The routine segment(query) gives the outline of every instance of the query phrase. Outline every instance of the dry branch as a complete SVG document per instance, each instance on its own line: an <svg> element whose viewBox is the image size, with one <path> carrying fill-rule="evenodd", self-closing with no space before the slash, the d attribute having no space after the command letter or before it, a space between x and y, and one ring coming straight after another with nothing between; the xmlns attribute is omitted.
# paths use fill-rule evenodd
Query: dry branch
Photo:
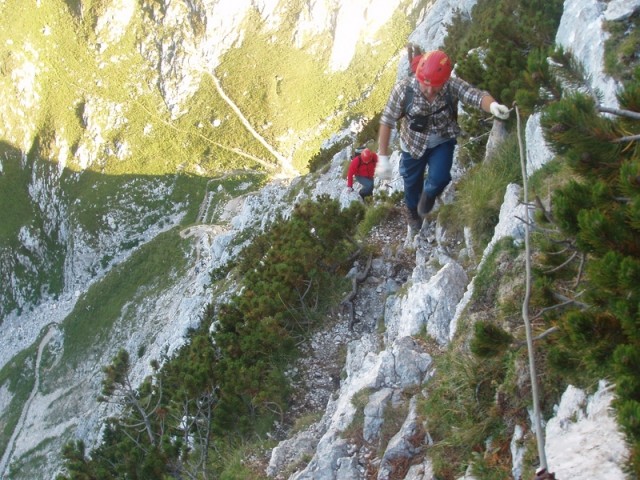
<svg viewBox="0 0 640 480"><path fill-rule="evenodd" d="M615 143L618 143L631 142L635 141L640 140L640 134L638 135L634 135L621 137L612 141Z"/></svg>
<svg viewBox="0 0 640 480"><path fill-rule="evenodd" d="M578 252L574 251L570 257L565 261L561 264L551 269L545 271L544 273L547 274L555 272L560 270L572 262L578 254Z"/></svg>
<svg viewBox="0 0 640 480"><path fill-rule="evenodd" d="M355 322L355 315L352 301L355 297L357 293L358 288L358 284L363 282L367 278L369 271L371 267L373 255L370 254L365 268L362 273L357 275L352 278L352 289L341 302L341 305L347 305L349 308L350 317L349 324L349 330L353 330L353 325Z"/></svg>
<svg viewBox="0 0 640 480"><path fill-rule="evenodd" d="M605 113L610 113L619 116L623 116L634 119L640 120L640 112L636 112L628 110L605 107L599 106L598 111Z"/></svg>

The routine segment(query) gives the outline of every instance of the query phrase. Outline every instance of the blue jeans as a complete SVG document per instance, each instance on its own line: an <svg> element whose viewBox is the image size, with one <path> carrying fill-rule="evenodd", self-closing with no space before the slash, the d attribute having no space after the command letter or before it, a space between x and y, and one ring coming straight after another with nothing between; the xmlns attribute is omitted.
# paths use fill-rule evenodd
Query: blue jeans
<svg viewBox="0 0 640 480"><path fill-rule="evenodd" d="M371 178L360 176L355 176L355 180L362 185L362 187L359 192L362 197L372 195L374 187L374 180Z"/></svg>
<svg viewBox="0 0 640 480"><path fill-rule="evenodd" d="M452 166L454 150L457 143L456 139L451 139L443 143L425 151L421 157L415 159L407 152L402 151L399 168L399 172L404 182L404 194L406 206L411 209L416 209L423 189L430 196L435 198L444 190L451 180L450 170ZM425 179L425 171L428 165L428 172Z"/></svg>

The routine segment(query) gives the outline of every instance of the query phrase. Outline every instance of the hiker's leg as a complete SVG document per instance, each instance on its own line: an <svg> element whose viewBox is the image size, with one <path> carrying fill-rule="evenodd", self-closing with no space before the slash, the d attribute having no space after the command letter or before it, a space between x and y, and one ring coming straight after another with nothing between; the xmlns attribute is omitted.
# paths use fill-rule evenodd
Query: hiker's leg
<svg viewBox="0 0 640 480"><path fill-rule="evenodd" d="M405 203L408 208L412 210L416 210L423 187L424 177L424 173L427 162L427 154L418 159L414 159L409 153L403 151L400 159L399 172L403 179L404 183L404 193Z"/></svg>
<svg viewBox="0 0 640 480"><path fill-rule="evenodd" d="M368 177L356 176L355 178L357 182L361 184L362 186L359 193L364 199L364 197L372 195L374 187L374 180Z"/></svg>
<svg viewBox="0 0 640 480"><path fill-rule="evenodd" d="M441 194L451 180L451 170L453 159L454 150L456 145L456 139L451 139L431 149L427 150L426 156L428 159L428 173L424 182L424 190L428 196L434 198Z"/></svg>

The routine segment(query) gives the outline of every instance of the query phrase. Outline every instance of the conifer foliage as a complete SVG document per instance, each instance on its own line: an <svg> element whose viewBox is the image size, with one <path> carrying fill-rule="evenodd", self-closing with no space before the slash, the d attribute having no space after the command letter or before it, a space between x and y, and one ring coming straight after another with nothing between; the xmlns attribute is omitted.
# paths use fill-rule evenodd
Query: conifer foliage
<svg viewBox="0 0 640 480"><path fill-rule="evenodd" d="M640 72L636 72L634 79L619 96L620 108L615 115L603 115L592 97L576 94L552 105L544 112L542 122L546 137L553 149L574 171L575 177L551 196L553 218L562 231L586 256L585 269L573 293L582 292L579 308L573 309L555 320L561 332L552 348L550 355L559 368L583 368L615 384L617 396L615 406L620 424L626 433L632 449L631 461L636 474L640 473L640 221L640 115Z"/></svg>
<svg viewBox="0 0 640 480"><path fill-rule="evenodd" d="M101 445L89 454L82 442L70 442L63 451L67 473L58 480L112 479L117 478L145 479L168 478L224 478L213 459L236 439L240 441L270 428L273 419L287 408L289 386L284 371L291 360L297 355L296 344L315 328L340 291L336 275L343 277L354 253L360 249L352 237L364 214L364 207L356 201L349 208L341 209L339 202L324 195L315 201L307 200L296 206L290 219L279 218L241 253L235 273L241 280L240 290L226 303L218 308L210 304L199 327L189 333L187 344L171 359L165 358L162 367L153 361L154 373L136 390L129 379L131 363L128 353L122 349L105 369L101 400L120 403L122 414L109 420Z"/></svg>
<svg viewBox="0 0 640 480"><path fill-rule="evenodd" d="M335 283L336 269L345 263L357 246L349 240L363 214L363 207L355 202L352 207L342 211L337 201L323 195L316 203L307 201L297 206L290 220L277 222L269 231L258 237L244 253L240 262L239 273L244 275L244 291L221 308L216 320L215 342L220 352L218 372L225 386L219 407L226 414L217 416L221 431L237 430L244 431L251 428L251 418L275 406L282 409L286 403L287 383L282 373L282 366L295 354L295 344L312 329L319 319L318 312L329 303Z"/></svg>
<svg viewBox="0 0 640 480"><path fill-rule="evenodd" d="M502 103L509 105L516 99L517 95L539 90L540 77L539 70L544 69L546 53L553 47L555 35L563 8L563 0L479 0L473 9L471 19L459 14L453 19L443 46L456 63L456 71L458 75L473 84L490 92ZM526 76L531 75L538 72L537 78L531 79Z"/></svg>
<svg viewBox="0 0 640 480"><path fill-rule="evenodd" d="M447 36L444 40L443 48L455 64L455 74L472 84L491 93L501 103L510 106L516 101L521 109L528 114L548 102L550 98L559 98L559 88L549 70L547 58L553 54L555 36L563 10L563 0L478 0L469 16L458 11L447 27ZM471 137L482 138L491 126L481 120L482 115L476 109L465 109L467 114L460 117L462 129ZM484 156L484 142L469 141L462 144L464 148L462 158L466 156L478 163Z"/></svg>

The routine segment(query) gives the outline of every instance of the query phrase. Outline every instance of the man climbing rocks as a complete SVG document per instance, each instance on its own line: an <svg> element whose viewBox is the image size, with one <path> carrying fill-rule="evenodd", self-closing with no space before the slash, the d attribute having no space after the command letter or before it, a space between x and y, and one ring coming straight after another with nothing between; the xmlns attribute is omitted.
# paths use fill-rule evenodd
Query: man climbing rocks
<svg viewBox="0 0 640 480"><path fill-rule="evenodd" d="M361 186L359 193L360 197L364 200L367 196L372 196L374 185L374 175L379 156L366 147L362 152L354 157L351 161L347 175L347 187L349 191L353 191L353 185L354 175L356 180Z"/></svg>
<svg viewBox="0 0 640 480"><path fill-rule="evenodd" d="M411 64L415 66L415 75L408 76L396 83L392 90L380 120L378 144L378 175L384 179L390 174L389 155L389 143L392 130L400 120L400 141L401 153L399 170L404 182L404 196L409 226L415 231L420 229L424 218L432 209L436 199L451 181L451 170L456 139L461 130L457 121L457 109L458 101L493 115L500 119L508 119L509 109L497 102L488 92L480 90L459 78L451 77L452 63L444 52L436 50L423 53L418 60L411 58Z"/></svg>

